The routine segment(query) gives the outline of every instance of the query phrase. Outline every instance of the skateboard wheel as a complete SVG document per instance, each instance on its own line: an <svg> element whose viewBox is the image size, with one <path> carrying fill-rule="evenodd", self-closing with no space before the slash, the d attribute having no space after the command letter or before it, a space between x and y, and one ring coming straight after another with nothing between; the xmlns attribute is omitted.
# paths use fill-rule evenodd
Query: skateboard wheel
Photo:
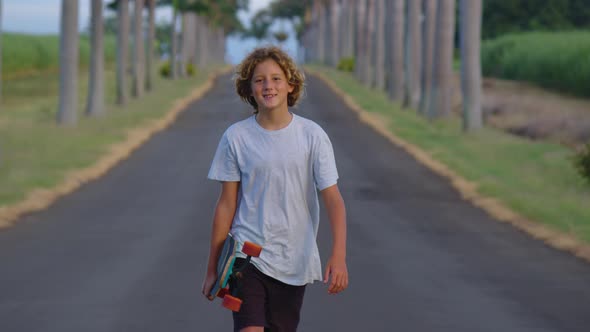
<svg viewBox="0 0 590 332"><path fill-rule="evenodd" d="M262 247L258 245L247 241L243 243L242 252L248 256L257 257L259 256L262 250Z"/></svg>
<svg viewBox="0 0 590 332"><path fill-rule="evenodd" d="M237 298L228 294L223 299L222 305L226 308L235 312L239 312L242 302L243 301L238 298Z"/></svg>
<svg viewBox="0 0 590 332"><path fill-rule="evenodd" d="M222 298L223 298L227 295L225 294L229 294L229 289L230 288L227 287L219 289L217 296L217 297Z"/></svg>

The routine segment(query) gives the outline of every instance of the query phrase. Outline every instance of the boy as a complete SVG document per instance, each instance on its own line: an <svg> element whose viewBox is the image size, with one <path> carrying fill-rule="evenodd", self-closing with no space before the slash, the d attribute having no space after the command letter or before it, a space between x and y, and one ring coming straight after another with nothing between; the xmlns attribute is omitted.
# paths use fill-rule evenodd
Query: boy
<svg viewBox="0 0 590 332"><path fill-rule="evenodd" d="M216 264L228 231L240 243L249 241L263 246L260 257L254 258L243 274L240 297L243 301L240 312L233 313L234 330L243 332L262 331L296 331L306 284L322 279L321 266L316 240L319 221L318 190L326 207L332 228L333 242L332 255L328 261L323 278L324 284L329 282L328 293L336 294L348 287L348 275L346 263L346 216L344 203L337 185L338 176L332 146L326 133L315 123L292 113L289 108L296 104L303 91L304 77L290 57L277 47L256 48L237 68L235 82L238 95L255 108L254 115L229 127L221 138L207 178L222 182L221 193L215 209L207 271L201 291L207 296L216 278ZM243 259L236 259L236 265L243 264Z"/></svg>

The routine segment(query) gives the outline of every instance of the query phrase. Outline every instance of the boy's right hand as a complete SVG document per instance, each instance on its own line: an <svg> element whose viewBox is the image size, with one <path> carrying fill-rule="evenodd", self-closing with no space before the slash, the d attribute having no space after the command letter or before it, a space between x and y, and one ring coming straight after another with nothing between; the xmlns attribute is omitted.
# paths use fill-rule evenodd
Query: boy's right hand
<svg viewBox="0 0 590 332"><path fill-rule="evenodd" d="M217 274L215 270L214 272L209 272L207 273L203 282L202 289L202 294L206 297L211 301L215 298L214 296L210 296L210 292L213 287L215 283L217 278Z"/></svg>

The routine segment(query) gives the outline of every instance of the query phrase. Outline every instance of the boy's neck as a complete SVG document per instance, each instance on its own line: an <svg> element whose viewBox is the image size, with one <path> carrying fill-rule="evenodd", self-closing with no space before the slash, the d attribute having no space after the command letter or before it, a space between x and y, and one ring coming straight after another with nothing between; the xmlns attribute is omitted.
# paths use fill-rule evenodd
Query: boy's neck
<svg viewBox="0 0 590 332"><path fill-rule="evenodd" d="M260 110L256 115L256 120L259 125L263 128L267 130L278 130L287 127L291 121L294 116L289 112L288 108L278 110Z"/></svg>

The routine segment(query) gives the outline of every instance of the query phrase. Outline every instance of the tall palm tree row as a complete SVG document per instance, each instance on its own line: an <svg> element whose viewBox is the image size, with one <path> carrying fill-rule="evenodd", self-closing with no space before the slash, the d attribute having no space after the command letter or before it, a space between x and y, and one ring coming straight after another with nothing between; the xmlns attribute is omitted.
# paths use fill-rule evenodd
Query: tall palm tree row
<svg viewBox="0 0 590 332"><path fill-rule="evenodd" d="M59 105L57 115L57 123L61 125L70 126L76 125L77 121L77 116L78 86L77 82L78 78L78 37L78 0L62 0L61 7L60 38L59 73L60 71L59 96Z"/></svg>
<svg viewBox="0 0 590 332"><path fill-rule="evenodd" d="M204 67L224 58L225 35L244 30L237 17L238 10L247 8L250 0L109 0L107 7L116 11L117 16L116 93L116 104L125 105L128 100L128 76L131 72L131 97L140 98L147 91L154 90L154 82L153 78L155 61L155 6L171 6L174 12L171 59L172 77L176 77L178 73L184 73L186 66L182 65L182 72L175 63L177 59L185 65L189 60ZM56 120L59 125L76 125L78 92L77 84L79 55L78 44L78 0L61 0L60 47L60 73L59 106ZM91 40L89 88L85 115L92 116L104 115L104 80L103 11L106 0L91 0ZM176 28L177 17L181 17L184 23L179 34ZM143 16L147 8L147 21ZM129 60L129 49L133 57Z"/></svg>
<svg viewBox="0 0 590 332"><path fill-rule="evenodd" d="M302 2L312 14L304 23L302 38L308 60L333 66L337 65L344 52L325 54L326 41L325 26L344 19L347 13L351 14L348 24L353 27L355 33L343 28L330 30L331 52L335 49L334 45L354 45L353 50L355 61L354 76L366 86L387 92L391 99L408 108L417 109L419 113L432 119L447 116L452 112L453 56L455 47L459 47L461 56L461 88L463 95L463 130L474 130L482 127L481 100L481 74L480 53L482 0L460 0L460 16L456 18L456 0L315 0ZM460 45L454 45L456 19L460 21ZM274 0L274 5L287 5L293 0ZM303 17L303 10L293 14Z"/></svg>
<svg viewBox="0 0 590 332"><path fill-rule="evenodd" d="M103 5L102 0L91 0L91 47L92 51L90 55L90 63L89 90L86 110L86 114L90 116L102 116L104 113L104 59L103 36Z"/></svg>
<svg viewBox="0 0 590 332"><path fill-rule="evenodd" d="M117 104L124 105L127 103L128 96L127 89L127 76L128 56L129 34L129 25L130 25L128 0L120 0L116 3L118 27L117 34L117 39L116 72L116 80Z"/></svg>
<svg viewBox="0 0 590 332"><path fill-rule="evenodd" d="M463 95L463 129L466 131L476 130L482 127L481 92L482 79L480 53L480 40L482 21L482 0L461 0L460 5L460 22L461 26L460 30L461 56L461 79Z"/></svg>

